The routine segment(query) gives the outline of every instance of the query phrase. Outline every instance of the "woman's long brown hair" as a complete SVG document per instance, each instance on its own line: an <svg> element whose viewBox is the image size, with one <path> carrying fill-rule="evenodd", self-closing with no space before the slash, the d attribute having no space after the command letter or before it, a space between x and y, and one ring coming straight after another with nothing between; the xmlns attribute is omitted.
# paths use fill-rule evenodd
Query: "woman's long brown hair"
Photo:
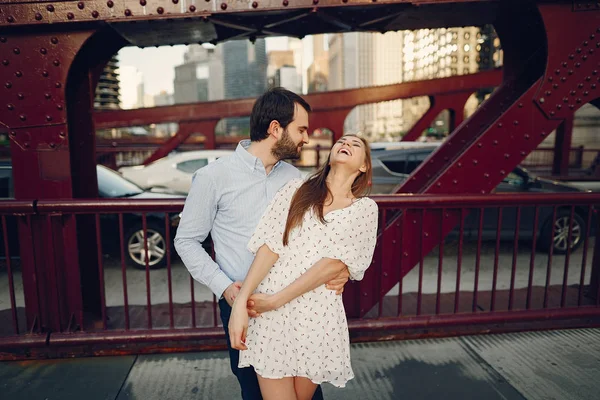
<svg viewBox="0 0 600 400"><path fill-rule="evenodd" d="M294 228L302 224L305 213L311 209L315 212L321 222L326 223L323 210L327 198L332 196L326 182L327 177L331 169L330 162L330 154L325 164L303 184L302 184L293 197L287 219L283 237L283 242L284 246L288 245L290 233ZM362 197L369 194L372 172L372 167L370 149L368 142L364 139L355 135L344 135L344 137L356 137L364 143L365 155L366 172L359 174L352 185L352 192L355 197Z"/></svg>

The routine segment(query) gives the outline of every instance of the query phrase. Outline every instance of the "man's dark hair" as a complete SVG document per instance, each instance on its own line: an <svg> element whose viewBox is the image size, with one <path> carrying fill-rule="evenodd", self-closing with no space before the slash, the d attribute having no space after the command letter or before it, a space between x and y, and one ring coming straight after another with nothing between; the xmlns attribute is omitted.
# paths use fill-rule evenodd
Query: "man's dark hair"
<svg viewBox="0 0 600 400"><path fill-rule="evenodd" d="M300 96L288 90L281 87L277 87L269 90L258 98L253 107L250 119L250 135L251 141L261 141L268 137L268 130L270 123L274 120L278 121L282 128L286 129L289 124L293 121L296 102L308 112L312 111L310 105Z"/></svg>

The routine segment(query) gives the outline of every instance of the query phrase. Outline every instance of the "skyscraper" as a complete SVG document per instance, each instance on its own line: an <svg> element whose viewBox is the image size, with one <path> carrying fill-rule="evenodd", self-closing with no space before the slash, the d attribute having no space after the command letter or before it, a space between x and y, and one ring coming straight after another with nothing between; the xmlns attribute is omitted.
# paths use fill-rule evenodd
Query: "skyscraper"
<svg viewBox="0 0 600 400"><path fill-rule="evenodd" d="M114 55L104 68L95 91L94 108L99 110L110 109L118 109L120 104L119 93L118 59Z"/></svg>
<svg viewBox="0 0 600 400"><path fill-rule="evenodd" d="M267 90L267 65L266 44L264 39L257 39L254 43L244 40L236 40L223 43L222 48L223 55L224 89L224 99L232 99L259 96ZM231 118L226 121L226 130L228 134L245 135L249 135L249 118Z"/></svg>
<svg viewBox="0 0 600 400"><path fill-rule="evenodd" d="M174 94L174 98L175 104L188 103L202 101L209 101L222 100L224 96L223 63L222 47L220 46L206 48L197 44L188 46L188 50L184 55L184 63L175 67Z"/></svg>

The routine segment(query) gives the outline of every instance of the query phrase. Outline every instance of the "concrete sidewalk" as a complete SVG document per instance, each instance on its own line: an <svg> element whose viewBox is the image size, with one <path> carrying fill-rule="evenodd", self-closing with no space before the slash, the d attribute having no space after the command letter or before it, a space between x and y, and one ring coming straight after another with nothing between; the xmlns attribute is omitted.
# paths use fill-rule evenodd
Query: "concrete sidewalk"
<svg viewBox="0 0 600 400"><path fill-rule="evenodd" d="M323 388L326 400L406 399L598 399L600 391L600 328L435 339L357 344L352 346L352 360L356 377L343 390L324 383ZM228 356L225 352L201 352L195 353L108 357L0 363L0 400L45 400L108 400L141 399L145 400L224 399L240 399L238 384L230 372Z"/></svg>

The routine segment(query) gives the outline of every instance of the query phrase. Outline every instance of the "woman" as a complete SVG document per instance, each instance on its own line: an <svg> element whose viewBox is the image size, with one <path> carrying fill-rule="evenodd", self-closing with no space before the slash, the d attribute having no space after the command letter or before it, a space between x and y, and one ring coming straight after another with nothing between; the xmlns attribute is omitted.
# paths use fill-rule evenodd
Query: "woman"
<svg viewBox="0 0 600 400"><path fill-rule="evenodd" d="M326 164L305 182L299 179L291 181L279 191L263 215L248 246L255 255L254 261L234 303L229 326L232 347L241 350L239 367L254 366L264 399L311 399L318 383L327 382L342 388L354 376L350 365L348 328L341 296L325 288L324 284L348 267L351 279L360 280L371 262L376 241L378 214L377 204L367 196L371 174L370 148L365 140L353 135L343 136L333 147ZM247 303L251 296L260 315L248 322Z"/></svg>

